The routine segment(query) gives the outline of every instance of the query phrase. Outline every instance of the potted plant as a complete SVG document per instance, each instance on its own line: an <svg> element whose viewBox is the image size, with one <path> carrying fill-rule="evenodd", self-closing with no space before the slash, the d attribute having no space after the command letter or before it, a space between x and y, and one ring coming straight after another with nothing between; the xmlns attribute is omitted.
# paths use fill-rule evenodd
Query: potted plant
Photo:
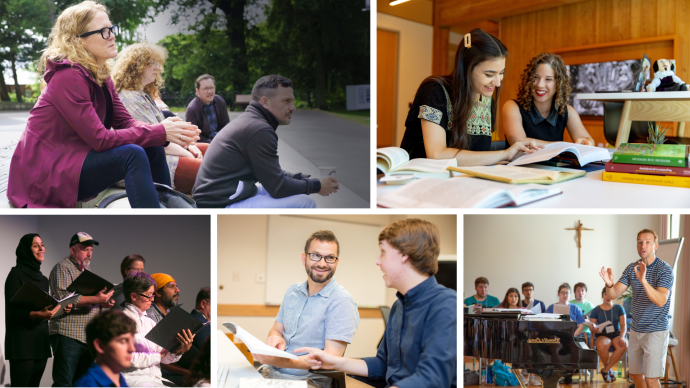
<svg viewBox="0 0 690 388"><path fill-rule="evenodd" d="M648 136L647 140L649 144L663 144L665 141L665 134L671 127L666 127L661 129L658 123L655 126L652 122L648 122L648 132L649 136Z"/></svg>

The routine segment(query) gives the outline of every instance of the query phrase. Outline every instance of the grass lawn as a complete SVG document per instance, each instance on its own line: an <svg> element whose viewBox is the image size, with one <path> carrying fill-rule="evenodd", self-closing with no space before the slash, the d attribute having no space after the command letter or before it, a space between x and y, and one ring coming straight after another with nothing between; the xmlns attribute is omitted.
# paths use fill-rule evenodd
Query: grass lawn
<svg viewBox="0 0 690 388"><path fill-rule="evenodd" d="M326 111L322 111L324 112L338 117L358 123L364 125L368 127L370 126L370 110L354 111L349 111L342 109L343 110Z"/></svg>

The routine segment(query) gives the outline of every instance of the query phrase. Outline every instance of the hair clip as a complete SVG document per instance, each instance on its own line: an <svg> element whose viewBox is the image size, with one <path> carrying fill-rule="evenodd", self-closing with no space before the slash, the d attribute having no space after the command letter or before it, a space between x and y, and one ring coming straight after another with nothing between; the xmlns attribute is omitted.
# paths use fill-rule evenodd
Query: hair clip
<svg viewBox="0 0 690 388"><path fill-rule="evenodd" d="M468 33L464 35L464 42L465 48L471 48L471 35L472 34Z"/></svg>

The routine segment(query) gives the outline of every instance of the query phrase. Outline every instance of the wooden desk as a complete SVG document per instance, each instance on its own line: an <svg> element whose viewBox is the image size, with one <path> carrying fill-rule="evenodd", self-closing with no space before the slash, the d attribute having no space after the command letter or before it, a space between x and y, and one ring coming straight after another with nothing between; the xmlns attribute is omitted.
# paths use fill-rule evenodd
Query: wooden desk
<svg viewBox="0 0 690 388"><path fill-rule="evenodd" d="M583 177L556 184L562 190L562 194L541 200L521 207L522 208L627 208L631 209L646 208L690 208L690 189L682 188L623 183L602 181L603 170L588 173ZM379 197L403 186L387 185L379 183L377 185L377 196ZM450 179L480 179L467 176L459 173L458 176Z"/></svg>
<svg viewBox="0 0 690 388"><path fill-rule="evenodd" d="M581 100L591 100L605 102L620 102L624 103L615 146L617 147L622 143L627 143L629 136L632 121L664 121L679 122L678 129L678 137L683 137L685 122L690 120L690 90L681 92L652 92L630 93L591 93L577 94L577 98Z"/></svg>

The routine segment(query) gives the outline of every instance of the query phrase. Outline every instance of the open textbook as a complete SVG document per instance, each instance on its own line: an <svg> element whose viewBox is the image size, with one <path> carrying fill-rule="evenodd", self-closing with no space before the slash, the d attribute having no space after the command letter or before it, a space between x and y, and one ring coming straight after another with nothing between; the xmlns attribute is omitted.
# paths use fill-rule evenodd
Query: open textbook
<svg viewBox="0 0 690 388"><path fill-rule="evenodd" d="M457 177L445 180L429 178L420 179L380 197L377 202L379 206L393 208L397 207L406 208L414 207L427 208L493 208L507 206L520 206L562 193L560 188L552 186L542 186L533 184L519 185L512 185L481 179L466 177Z"/></svg>
<svg viewBox="0 0 690 388"><path fill-rule="evenodd" d="M449 167L449 170L459 172L486 179L513 184L526 184L530 183L543 184L553 184L584 176L586 172L581 170L577 170L558 167L554 167L534 164L528 166L513 166L505 165L487 166L465 167Z"/></svg>
<svg viewBox="0 0 690 388"><path fill-rule="evenodd" d="M224 322L223 325L246 344L251 353L297 360L298 356L270 346L266 344L249 333L236 324L231 322Z"/></svg>
<svg viewBox="0 0 690 388"><path fill-rule="evenodd" d="M608 149L565 142L557 142L546 145L545 148L538 150L530 154L525 154L509 163L510 166L522 165L546 161L563 153L569 152L573 154L581 166L597 161L607 161L611 159L611 154Z"/></svg>
<svg viewBox="0 0 690 388"><path fill-rule="evenodd" d="M79 296L73 292L69 295L61 300L57 300L34 284L30 282L26 282L22 286L12 298L10 302L32 311L39 311L48 306L54 307L59 304L62 308L51 318L54 319L60 317L64 312L65 307L73 302Z"/></svg>
<svg viewBox="0 0 690 388"><path fill-rule="evenodd" d="M413 174L417 177L450 178L450 173L447 168L453 166L457 166L457 159L443 159L437 160L420 158L410 160L407 152L401 148L393 147L377 148L377 159L376 164L377 168L387 175L392 174Z"/></svg>

